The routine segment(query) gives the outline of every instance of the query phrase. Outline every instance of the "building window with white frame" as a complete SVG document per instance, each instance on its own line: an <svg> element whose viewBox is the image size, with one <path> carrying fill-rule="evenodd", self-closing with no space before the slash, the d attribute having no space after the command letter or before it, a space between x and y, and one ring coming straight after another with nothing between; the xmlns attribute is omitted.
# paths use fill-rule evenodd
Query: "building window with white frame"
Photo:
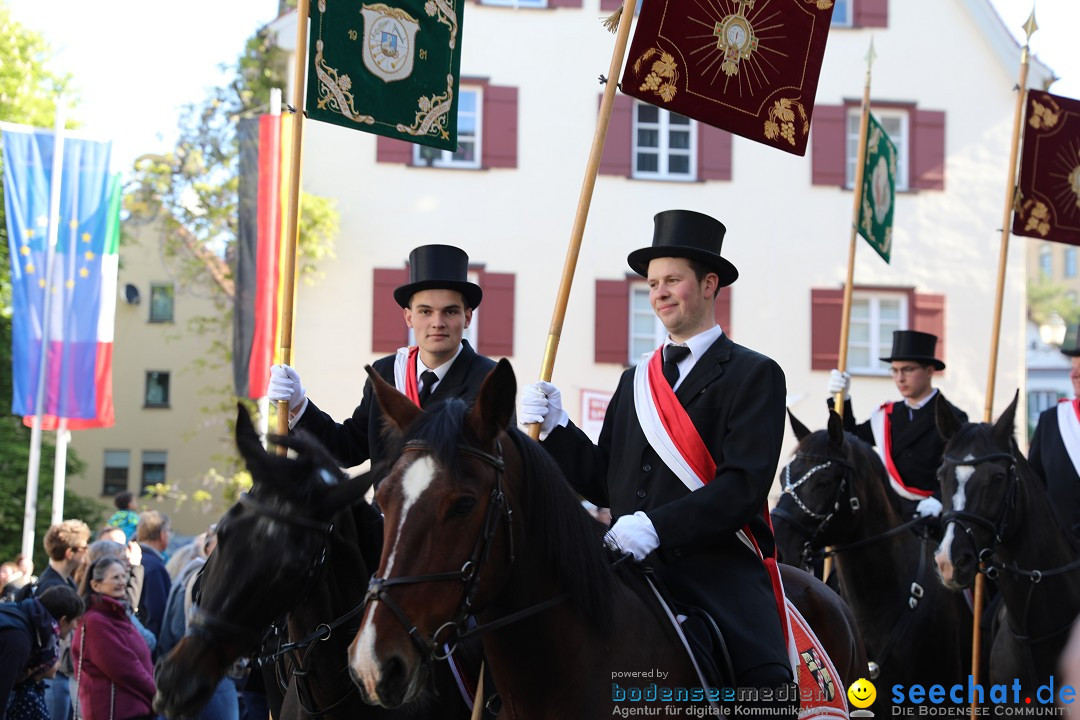
<svg viewBox="0 0 1080 720"><path fill-rule="evenodd" d="M1041 275L1045 279L1051 279L1053 276L1053 261L1052 248L1049 243L1043 243L1039 249L1039 267Z"/></svg>
<svg viewBox="0 0 1080 720"><path fill-rule="evenodd" d="M696 179L696 122L686 117L643 102L635 102L633 118L633 177L639 179L653 179L691 181Z"/></svg>
<svg viewBox="0 0 1080 720"><path fill-rule="evenodd" d="M847 368L851 373L877 375L888 375L889 365L878 358L889 356L892 346L893 331L905 329L908 315L907 295L898 293L870 293L856 292L852 299L847 362Z"/></svg>
<svg viewBox="0 0 1080 720"><path fill-rule="evenodd" d="M651 352L665 342L668 336L667 330L653 310L650 299L650 291L648 285L644 283L636 283L631 286L629 316L629 360L628 364L632 366L638 364L643 354Z"/></svg>
<svg viewBox="0 0 1080 720"><path fill-rule="evenodd" d="M835 0L833 13L831 23L832 27L853 27L853 4L858 0Z"/></svg>
<svg viewBox="0 0 1080 720"><path fill-rule="evenodd" d="M413 165L442 168L477 169L481 167L482 150L481 146L483 97L481 89L461 87L459 91L458 106L458 151L444 150L421 145L414 145Z"/></svg>
<svg viewBox="0 0 1080 720"><path fill-rule="evenodd" d="M905 110L885 108L872 108L872 112L887 134L897 150L898 161L894 188L898 191L909 190L909 113ZM846 168L846 187L853 188L857 161L859 152L859 134L861 118L861 110L858 106L848 109Z"/></svg>
<svg viewBox="0 0 1080 720"><path fill-rule="evenodd" d="M1067 278L1072 278L1077 276L1077 247L1066 247L1064 250L1064 276Z"/></svg>

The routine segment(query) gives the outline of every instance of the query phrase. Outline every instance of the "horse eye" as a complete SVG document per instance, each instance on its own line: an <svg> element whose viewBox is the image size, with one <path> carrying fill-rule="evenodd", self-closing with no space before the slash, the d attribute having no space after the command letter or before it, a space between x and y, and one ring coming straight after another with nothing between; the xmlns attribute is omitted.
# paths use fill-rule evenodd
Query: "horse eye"
<svg viewBox="0 0 1080 720"><path fill-rule="evenodd" d="M477 501L475 497L467 496L455 501L449 513L449 517L457 517L467 515L475 508Z"/></svg>

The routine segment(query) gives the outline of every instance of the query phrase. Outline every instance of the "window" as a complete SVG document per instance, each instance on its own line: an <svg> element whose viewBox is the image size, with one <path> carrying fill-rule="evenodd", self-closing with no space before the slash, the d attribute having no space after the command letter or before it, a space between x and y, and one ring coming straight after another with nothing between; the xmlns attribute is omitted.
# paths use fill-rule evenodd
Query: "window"
<svg viewBox="0 0 1080 720"><path fill-rule="evenodd" d="M628 365L636 365L639 361L643 354L654 350L666 340L667 330L654 312L650 302L648 285L639 281L632 286L630 294L629 318L630 324L630 336Z"/></svg>
<svg viewBox="0 0 1080 720"><path fill-rule="evenodd" d="M145 495L149 487L166 482L167 451L142 451L142 471L141 492Z"/></svg>
<svg viewBox="0 0 1080 720"><path fill-rule="evenodd" d="M898 158L896 178L896 191L908 190L908 112L901 110L871 108L872 112L884 129L896 148ZM859 134L861 119L861 108L850 108L848 114L846 161L846 187L853 188L859 149Z"/></svg>
<svg viewBox="0 0 1080 720"><path fill-rule="evenodd" d="M480 110L483 106L481 89L475 88L463 88L459 89L458 114L458 150L454 152L420 145L414 145L413 165L450 168L476 169L481 167L481 128L482 116Z"/></svg>
<svg viewBox="0 0 1080 720"><path fill-rule="evenodd" d="M517 8L543 8L547 6L546 0L480 0L482 5L505 6Z"/></svg>
<svg viewBox="0 0 1080 720"><path fill-rule="evenodd" d="M854 23L853 20L853 3L857 0L835 0L831 26L836 27L852 27Z"/></svg>
<svg viewBox="0 0 1080 720"><path fill-rule="evenodd" d="M1039 267L1041 275L1046 279L1052 278L1053 272L1052 259L1052 246L1048 243L1043 243L1039 249Z"/></svg>
<svg viewBox="0 0 1080 720"><path fill-rule="evenodd" d="M1067 247L1064 251L1064 276L1068 278L1076 277L1077 273L1077 247Z"/></svg>
<svg viewBox="0 0 1080 720"><path fill-rule="evenodd" d="M686 117L646 103L636 102L634 108L633 148L634 166L632 177L641 179L696 180L695 122Z"/></svg>
<svg viewBox="0 0 1080 720"><path fill-rule="evenodd" d="M104 478L102 494L110 496L127 491L130 460L130 450L104 450Z"/></svg>
<svg viewBox="0 0 1080 720"><path fill-rule="evenodd" d="M847 369L853 373L887 375L890 365L878 359L887 356L891 351L893 331L906 329L907 309L907 296L902 294L873 294L853 293L848 344Z"/></svg>
<svg viewBox="0 0 1080 720"><path fill-rule="evenodd" d="M154 323L173 323L174 289L172 284L152 284L150 295L150 315L149 322Z"/></svg>
<svg viewBox="0 0 1080 720"><path fill-rule="evenodd" d="M169 372L159 371L147 371L146 376L145 407L169 407Z"/></svg>

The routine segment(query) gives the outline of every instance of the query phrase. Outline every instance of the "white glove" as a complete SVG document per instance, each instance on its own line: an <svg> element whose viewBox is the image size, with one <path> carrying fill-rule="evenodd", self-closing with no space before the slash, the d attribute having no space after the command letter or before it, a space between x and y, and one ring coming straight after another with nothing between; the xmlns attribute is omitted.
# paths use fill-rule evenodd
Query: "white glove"
<svg viewBox="0 0 1080 720"><path fill-rule="evenodd" d="M556 427L565 425L569 418L561 404L561 391L551 383L540 381L527 386L523 389L518 418L520 424L524 425L540 423L542 440Z"/></svg>
<svg viewBox="0 0 1080 720"><path fill-rule="evenodd" d="M942 509L942 504L937 498L931 497L927 497L917 503L916 512L917 517L936 517L940 516Z"/></svg>
<svg viewBox="0 0 1080 720"><path fill-rule="evenodd" d="M828 391L830 395L835 395L842 392L845 400L850 399L850 374L833 368L830 372L828 384Z"/></svg>
<svg viewBox="0 0 1080 720"><path fill-rule="evenodd" d="M305 390L295 369L288 365L273 365L271 369L270 378L267 390L267 398L273 402L288 401L290 413L296 412L304 402L306 395Z"/></svg>
<svg viewBox="0 0 1080 720"><path fill-rule="evenodd" d="M605 536L605 542L613 549L632 554L635 560L640 562L650 553L659 547L659 539L651 519L642 511L638 511L631 515L624 515L618 519Z"/></svg>

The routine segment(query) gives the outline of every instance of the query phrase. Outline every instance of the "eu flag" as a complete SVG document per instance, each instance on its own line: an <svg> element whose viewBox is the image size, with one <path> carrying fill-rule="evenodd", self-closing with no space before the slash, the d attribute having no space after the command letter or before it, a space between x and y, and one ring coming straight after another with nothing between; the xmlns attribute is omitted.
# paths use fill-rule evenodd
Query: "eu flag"
<svg viewBox="0 0 1080 720"><path fill-rule="evenodd" d="M112 425L111 360L116 289L120 184L108 176L111 143L72 138L64 138L57 241L49 275L49 199L55 138L51 131L19 126L3 125L5 199L13 299L13 413L25 417L34 415L43 332L46 292L50 295L47 348L46 399L43 427L55 426L56 418L67 418L72 429Z"/></svg>

